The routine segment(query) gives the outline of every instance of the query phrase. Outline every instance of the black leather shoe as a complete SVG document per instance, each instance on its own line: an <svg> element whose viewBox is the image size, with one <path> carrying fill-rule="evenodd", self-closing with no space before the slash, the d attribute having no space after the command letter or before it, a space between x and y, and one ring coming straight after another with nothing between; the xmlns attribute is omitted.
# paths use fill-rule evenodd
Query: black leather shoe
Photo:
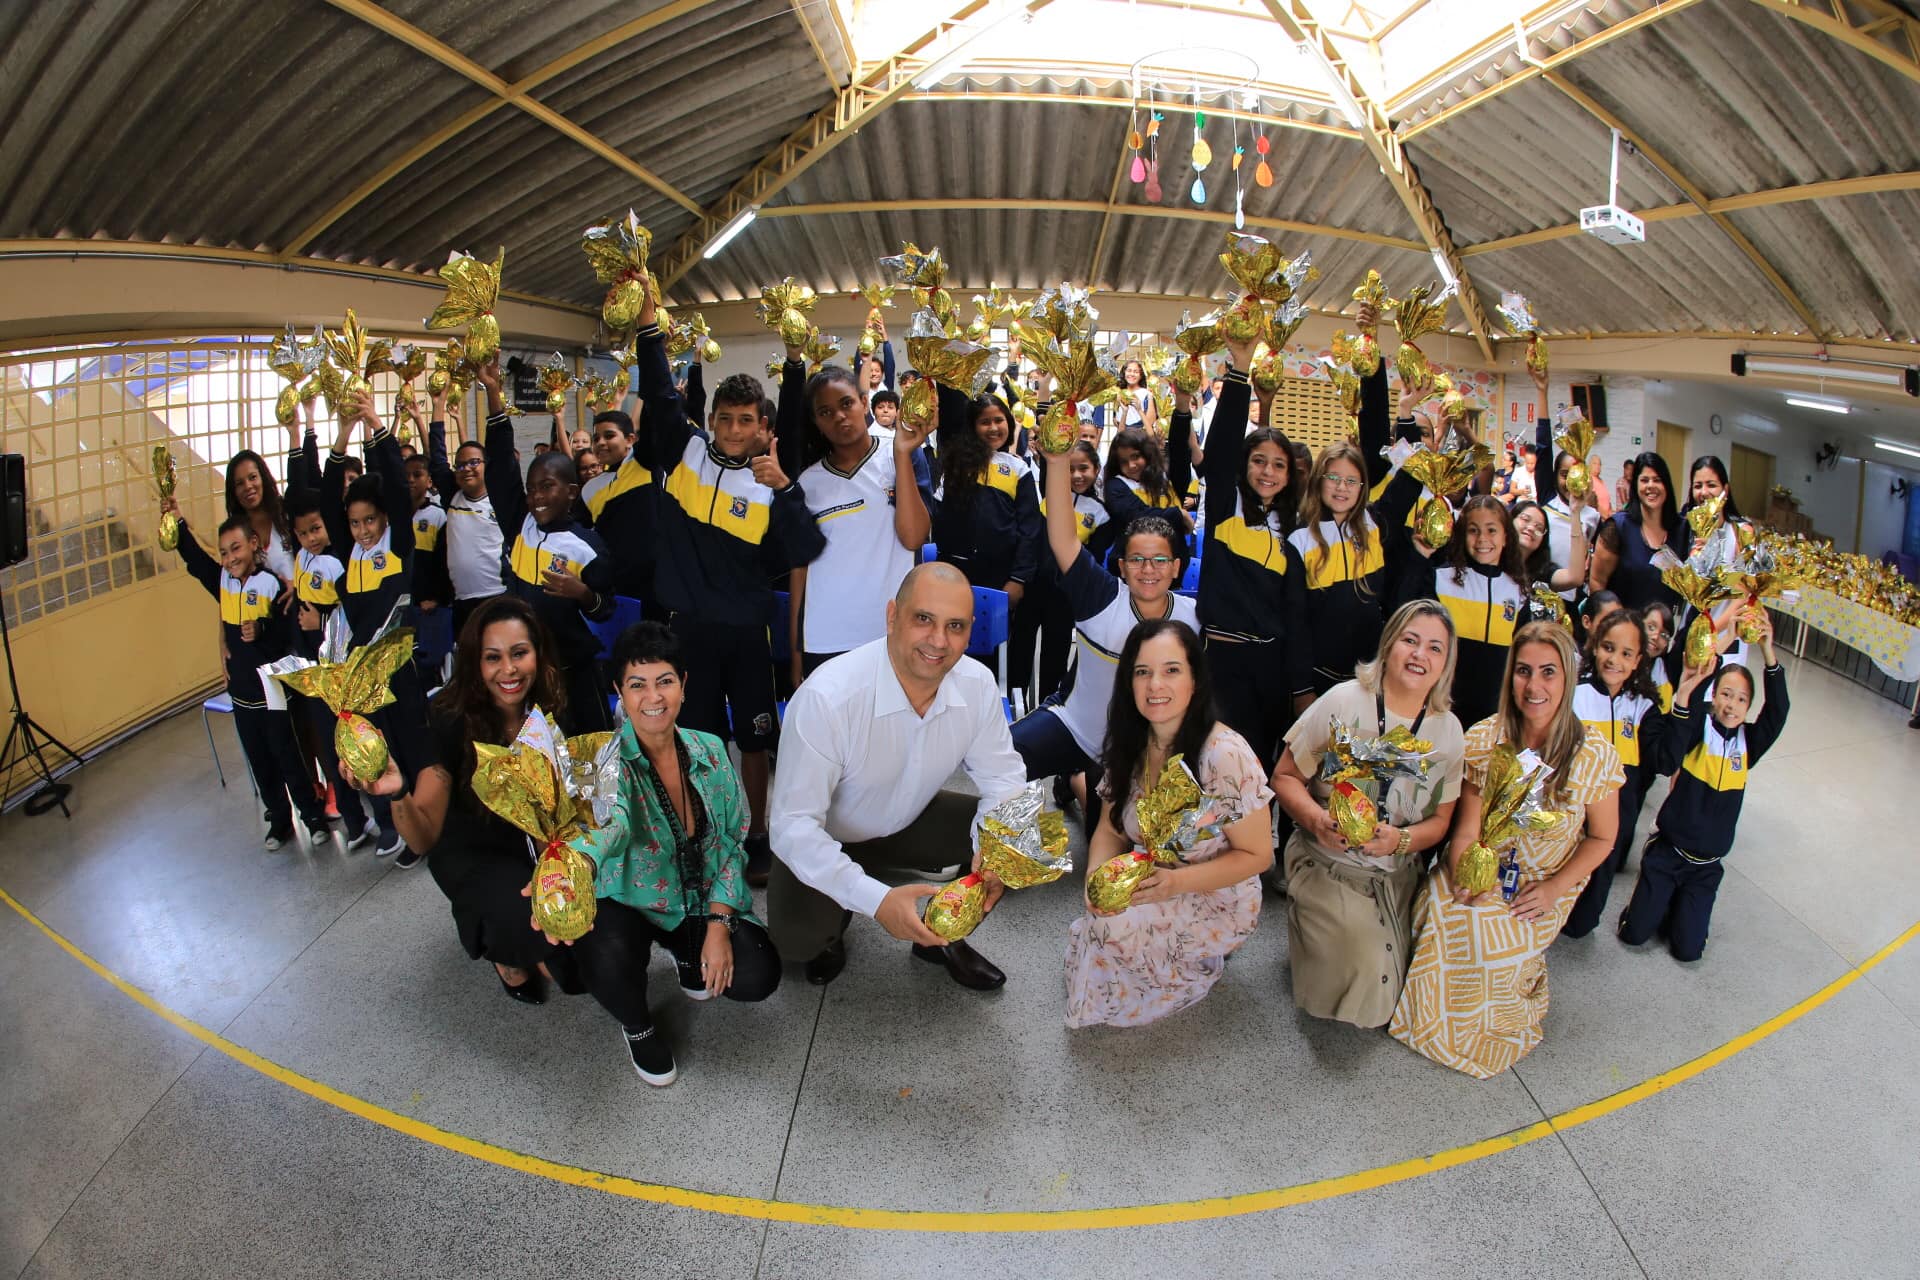
<svg viewBox="0 0 1920 1280"><path fill-rule="evenodd" d="M532 1005L542 1005L545 1001L545 991L544 984L537 972L530 972L527 981L518 986L511 985L496 970L496 974L507 996L516 1001Z"/></svg>
<svg viewBox="0 0 1920 1280"><path fill-rule="evenodd" d="M1005 974L962 939L939 948L914 945L911 950L915 958L929 962L943 964L954 981L960 985L975 990L985 991L997 989L1005 984Z"/></svg>
<svg viewBox="0 0 1920 1280"><path fill-rule="evenodd" d="M846 947L844 939L837 939L819 954L806 962L804 968L806 980L812 985L823 986L835 980L843 971L846 961Z"/></svg>
<svg viewBox="0 0 1920 1280"><path fill-rule="evenodd" d="M772 860L772 854L768 836L764 834L749 834L744 843L747 860L746 880L749 887L759 888L767 886Z"/></svg>

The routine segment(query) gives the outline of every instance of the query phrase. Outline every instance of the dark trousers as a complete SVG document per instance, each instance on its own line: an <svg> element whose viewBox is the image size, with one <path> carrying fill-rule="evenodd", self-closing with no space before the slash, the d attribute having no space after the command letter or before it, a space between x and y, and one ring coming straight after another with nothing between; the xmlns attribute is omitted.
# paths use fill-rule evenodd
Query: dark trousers
<svg viewBox="0 0 1920 1280"><path fill-rule="evenodd" d="M867 841L845 844L844 851L858 865L868 871L921 868L953 861L968 866L972 858L970 829L977 802L974 797L944 791L936 793L923 812L899 832ZM775 949L798 962L817 957L843 935L850 915L830 898L801 882L784 861L776 857L770 870L768 890L768 926Z"/></svg>
<svg viewBox="0 0 1920 1280"><path fill-rule="evenodd" d="M1656 834L1643 851L1640 879L1619 924L1619 938L1630 945L1644 944L1658 932L1664 932L1672 955L1680 961L1696 961L1702 956L1708 936L1710 916L1725 869L1720 858L1699 864L1682 857L1671 843Z"/></svg>
<svg viewBox="0 0 1920 1280"><path fill-rule="evenodd" d="M1055 589L1047 592L1035 609L1028 609L1028 602L1023 602L1023 618L1032 614L1038 614L1028 632L1037 630L1039 638L1039 662L1037 672L1037 700L1042 703L1057 693L1066 673L1072 642L1074 620L1070 603L1062 590ZM1031 652L1033 641L1030 633L1025 640L1025 648ZM1015 644L1020 644L1020 638L1016 633Z"/></svg>
<svg viewBox="0 0 1920 1280"><path fill-rule="evenodd" d="M1097 790L1100 765L1082 750L1063 721L1043 706L1011 726L1012 744L1024 763L1029 782L1049 777L1071 778L1076 775L1084 777L1087 797L1086 828L1090 832L1099 820L1100 802Z"/></svg>
<svg viewBox="0 0 1920 1280"><path fill-rule="evenodd" d="M290 827L293 809L298 809L303 822L310 828L326 826L324 806L315 794L309 775L302 764L288 713L234 705L234 722L241 746L254 778L271 828L278 830Z"/></svg>
<svg viewBox="0 0 1920 1280"><path fill-rule="evenodd" d="M670 624L681 645L687 668L685 697L679 725L732 740L743 753L769 750L777 736L778 723L769 632L764 624L735 624L698 619L684 612L675 612Z"/></svg>
<svg viewBox="0 0 1920 1280"><path fill-rule="evenodd" d="M335 717L322 700L289 693L289 709L296 708L308 728L312 751L320 764L323 777L332 790L337 813L344 823L349 840L359 836L368 819L360 800L360 793L342 781L334 741Z"/></svg>
<svg viewBox="0 0 1920 1280"><path fill-rule="evenodd" d="M1619 826L1613 850L1592 873L1561 931L1562 935L1575 938L1585 937L1596 928L1604 915L1612 884L1619 869L1624 866L1628 850L1633 840L1644 797L1644 783L1636 766L1625 769L1626 779L1619 793Z"/></svg>
<svg viewBox="0 0 1920 1280"><path fill-rule="evenodd" d="M647 969L651 948L657 943L674 955L683 989L701 988L699 962L706 929L704 919L671 931L660 928L640 911L605 897L598 901L593 929L572 948L572 959L589 994L626 1029L637 1030L652 1025L647 1003ZM743 1003L765 1000L780 984L780 959L765 929L748 921L737 921L732 933L734 975L724 997Z"/></svg>
<svg viewBox="0 0 1920 1280"><path fill-rule="evenodd" d="M1036 642L1042 634L1047 619L1067 608L1063 594L1055 581L1043 580L1029 584L1018 607L1010 618L1009 637L1009 689L1026 688L1034 679ZM1036 702L1049 696L1058 683L1057 674L1051 686L1043 684L1036 696Z"/></svg>
<svg viewBox="0 0 1920 1280"><path fill-rule="evenodd" d="M598 659L590 655L576 659L563 673L567 700L566 712L560 718L561 728L569 736L606 730L614 728L608 699L612 691L611 682L602 673Z"/></svg>
<svg viewBox="0 0 1920 1280"><path fill-rule="evenodd" d="M1205 645L1219 718L1247 741L1269 773L1276 766L1284 733L1294 720L1292 689L1288 690L1282 641L1235 641L1208 634Z"/></svg>

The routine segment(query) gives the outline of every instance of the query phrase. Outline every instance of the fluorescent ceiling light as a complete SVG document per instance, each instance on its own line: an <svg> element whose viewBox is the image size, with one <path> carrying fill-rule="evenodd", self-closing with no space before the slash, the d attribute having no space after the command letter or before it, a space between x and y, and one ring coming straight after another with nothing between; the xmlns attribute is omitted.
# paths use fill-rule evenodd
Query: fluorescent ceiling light
<svg viewBox="0 0 1920 1280"><path fill-rule="evenodd" d="M1920 459L1920 449L1877 440L1874 443L1876 448L1897 454Z"/></svg>
<svg viewBox="0 0 1920 1280"><path fill-rule="evenodd" d="M997 12L973 28L958 27L950 34L956 38L948 50L913 77L912 85L916 90L927 91L971 61L972 48L986 37L1017 19L1031 17L1027 6L1019 0L1006 0Z"/></svg>
<svg viewBox="0 0 1920 1280"><path fill-rule="evenodd" d="M1810 399L1790 396L1785 399L1787 404L1804 408L1820 410L1845 415L1851 412L1850 406L1845 403Z"/></svg>
<svg viewBox="0 0 1920 1280"><path fill-rule="evenodd" d="M1903 385L1903 373L1897 370L1879 370L1838 367L1820 361L1796 361L1748 358L1746 365L1748 372L1846 381L1898 387Z"/></svg>
<svg viewBox="0 0 1920 1280"><path fill-rule="evenodd" d="M747 228L757 218L758 206L748 206L727 223L713 238L703 250L703 259L710 260L717 256L727 245Z"/></svg>
<svg viewBox="0 0 1920 1280"><path fill-rule="evenodd" d="M1449 288L1457 290L1459 286L1458 279L1449 264L1444 254L1438 247L1431 251L1432 259L1445 285Z"/></svg>

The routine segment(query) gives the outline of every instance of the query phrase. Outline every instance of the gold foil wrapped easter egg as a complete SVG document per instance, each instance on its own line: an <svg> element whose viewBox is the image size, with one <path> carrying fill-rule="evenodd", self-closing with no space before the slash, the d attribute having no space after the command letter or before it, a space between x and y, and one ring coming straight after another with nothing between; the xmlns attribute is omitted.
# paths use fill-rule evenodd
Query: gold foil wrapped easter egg
<svg viewBox="0 0 1920 1280"><path fill-rule="evenodd" d="M1576 462L1569 468L1565 478L1566 491L1572 496L1585 496L1590 492L1591 478L1589 466L1584 462Z"/></svg>
<svg viewBox="0 0 1920 1280"><path fill-rule="evenodd" d="M288 425L294 422L300 399L301 384L289 384L279 392L276 402L276 419L282 425Z"/></svg>
<svg viewBox="0 0 1920 1280"><path fill-rule="evenodd" d="M335 731L335 747L339 759L355 777L365 780L377 779L383 774L389 759L388 744L378 729L362 715L349 711L338 714Z"/></svg>
<svg viewBox="0 0 1920 1280"><path fill-rule="evenodd" d="M161 516L157 538L159 547L162 551L171 552L178 548L180 533L180 519L174 512L167 512Z"/></svg>
<svg viewBox="0 0 1920 1280"><path fill-rule="evenodd" d="M950 942L964 938L976 928L984 916L987 889L983 876L970 874L943 887L929 899L924 914L924 920L930 930Z"/></svg>
<svg viewBox="0 0 1920 1280"><path fill-rule="evenodd" d="M610 333L624 333L636 327L646 299L645 280L627 277L614 283L603 299L602 323Z"/></svg>
<svg viewBox="0 0 1920 1280"><path fill-rule="evenodd" d="M1764 630L1759 620L1750 613L1743 612L1737 624L1736 633L1739 640L1746 644L1751 645L1759 643L1764 635Z"/></svg>
<svg viewBox="0 0 1920 1280"><path fill-rule="evenodd" d="M1070 402L1057 402L1050 406L1041 419L1036 433L1038 449L1044 454L1055 456L1064 454L1071 449L1078 435L1079 419Z"/></svg>
<svg viewBox="0 0 1920 1280"><path fill-rule="evenodd" d="M1335 784L1329 797L1329 813L1341 835L1352 845L1364 845L1373 839L1378 827L1377 808L1371 799L1349 781L1343 781Z"/></svg>
<svg viewBox="0 0 1920 1280"><path fill-rule="evenodd" d="M531 882L532 913L535 924L544 932L561 941L575 941L591 931L596 912L593 865L586 856L569 846L563 845L551 850L538 861Z"/></svg>
<svg viewBox="0 0 1920 1280"><path fill-rule="evenodd" d="M1695 617L1688 627L1684 642L1684 660L1687 667L1696 668L1707 666L1712 660L1714 655L1714 626L1709 615L1703 613Z"/></svg>
<svg viewBox="0 0 1920 1280"><path fill-rule="evenodd" d="M557 390L548 393L545 399L546 410L551 414L558 414L564 411L568 398L568 392Z"/></svg>
<svg viewBox="0 0 1920 1280"><path fill-rule="evenodd" d="M1123 911L1130 905L1134 889L1156 869L1152 856L1138 850L1115 857L1094 870L1088 878L1087 899L1096 909L1107 912Z"/></svg>
<svg viewBox="0 0 1920 1280"><path fill-rule="evenodd" d="M1453 532L1455 521L1450 505L1444 500L1439 498L1422 499L1417 520L1420 537L1431 548L1438 549L1448 545Z"/></svg>
<svg viewBox="0 0 1920 1280"><path fill-rule="evenodd" d="M1461 855L1454 874L1455 883L1460 889L1475 895L1487 892L1494 888L1498 877L1498 857L1483 843L1475 842Z"/></svg>
<svg viewBox="0 0 1920 1280"><path fill-rule="evenodd" d="M899 412L902 420L917 430L933 423L937 412L937 393L931 379L923 377L918 379L902 393Z"/></svg>
<svg viewBox="0 0 1920 1280"><path fill-rule="evenodd" d="M479 316L470 326L466 343L467 358L478 366L484 364L499 351L501 334L498 320L490 313Z"/></svg>

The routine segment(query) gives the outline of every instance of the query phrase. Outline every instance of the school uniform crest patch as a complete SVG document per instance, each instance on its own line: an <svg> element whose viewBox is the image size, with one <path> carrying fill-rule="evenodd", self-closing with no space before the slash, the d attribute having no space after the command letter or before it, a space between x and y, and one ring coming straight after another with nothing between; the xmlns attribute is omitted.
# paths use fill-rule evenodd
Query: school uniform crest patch
<svg viewBox="0 0 1920 1280"><path fill-rule="evenodd" d="M729 512L733 518L741 519L746 517L748 510L748 503L746 499L741 497L733 497L730 503Z"/></svg>

